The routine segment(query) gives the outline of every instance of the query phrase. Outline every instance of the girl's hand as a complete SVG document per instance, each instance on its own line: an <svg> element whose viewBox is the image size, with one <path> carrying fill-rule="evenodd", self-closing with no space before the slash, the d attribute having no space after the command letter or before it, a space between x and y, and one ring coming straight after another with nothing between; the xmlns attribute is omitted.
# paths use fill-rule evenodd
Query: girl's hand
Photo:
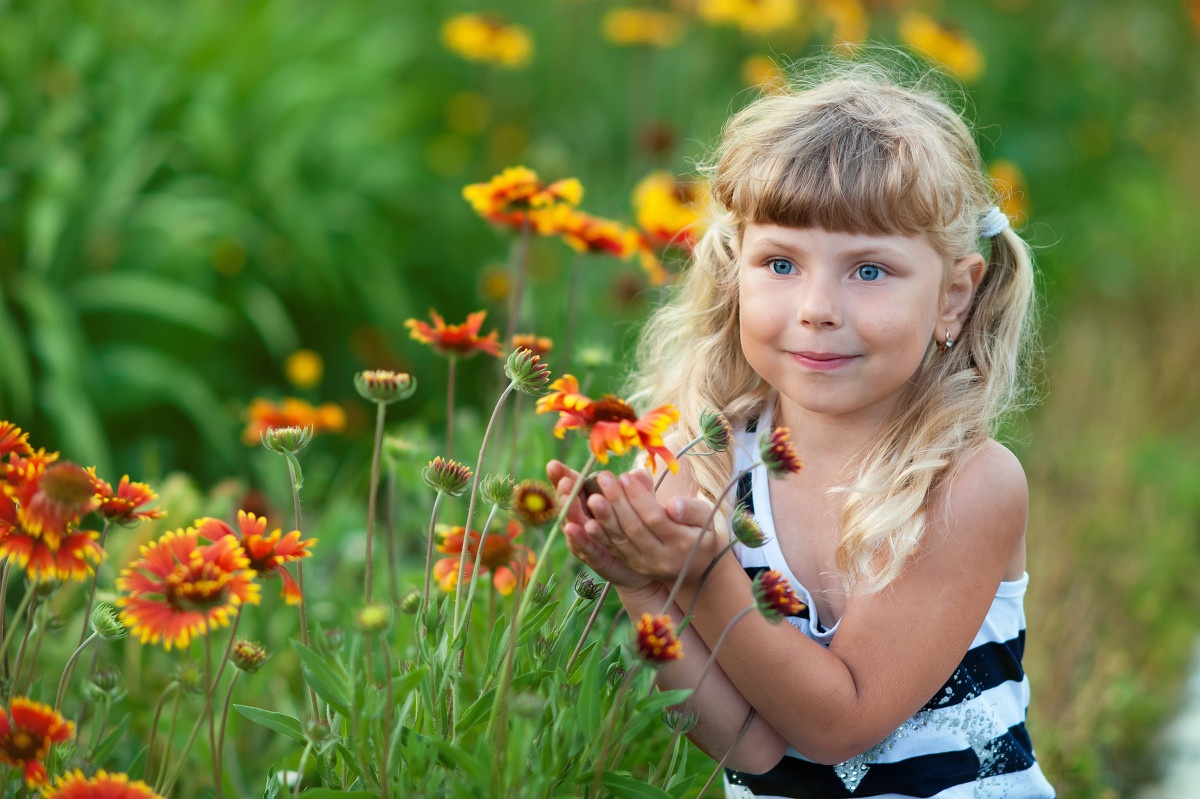
<svg viewBox="0 0 1200 799"><path fill-rule="evenodd" d="M688 570L687 582L697 581L724 543L711 527L704 530L713 506L704 500L678 496L667 499L664 507L654 493L652 480L647 470L639 469L619 477L606 472L598 472L598 482L602 492L589 497L587 505L592 517L584 522L584 530L598 541L615 559L634 572L664 582L675 582L703 530L703 538Z"/></svg>

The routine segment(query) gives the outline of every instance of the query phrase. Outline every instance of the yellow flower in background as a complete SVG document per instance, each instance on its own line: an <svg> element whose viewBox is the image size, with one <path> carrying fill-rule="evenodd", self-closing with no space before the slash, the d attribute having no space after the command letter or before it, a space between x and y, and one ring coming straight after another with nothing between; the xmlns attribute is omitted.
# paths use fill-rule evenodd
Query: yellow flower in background
<svg viewBox="0 0 1200 799"><path fill-rule="evenodd" d="M648 45L662 47L670 47L677 43L681 35L682 25L679 15L668 12L634 8L613 8L605 14L602 24L604 36L610 42L620 45Z"/></svg>
<svg viewBox="0 0 1200 799"><path fill-rule="evenodd" d="M284 368L285 376L289 383L300 389L308 389L317 385L322 381L324 367L323 360L319 354L314 351L306 349L302 349L294 352L285 359Z"/></svg>
<svg viewBox="0 0 1200 799"><path fill-rule="evenodd" d="M772 58L764 55L752 55L743 62L741 72L744 82L749 86L758 88L762 92L771 94L783 92L787 87L787 77Z"/></svg>
<svg viewBox="0 0 1200 799"><path fill-rule="evenodd" d="M905 42L946 67L968 83L974 80L982 73L984 65L983 55L973 41L956 28L947 26L924 14L915 11L905 14L900 26L900 33Z"/></svg>
<svg viewBox="0 0 1200 799"><path fill-rule="evenodd" d="M1030 210L1026 180L1020 168L1013 162L1006 160L997 160L988 165L988 174L998 199L1001 210L1012 222L1018 228L1027 221Z"/></svg>
<svg viewBox="0 0 1200 799"><path fill-rule="evenodd" d="M449 50L469 60L493 63L509 68L518 68L526 66L532 58L533 44L528 30L521 26L508 24L503 18L489 14L463 14L449 18L442 26L442 41Z"/></svg>
<svg viewBox="0 0 1200 799"><path fill-rule="evenodd" d="M852 48L867 39L867 14L859 0L821 0L821 9L824 15L832 21L833 27L831 37L835 45Z"/></svg>
<svg viewBox="0 0 1200 799"><path fill-rule="evenodd" d="M797 0L699 0L695 9L701 18L710 23L735 25L748 32L762 34L778 31L792 26L798 22L799 12Z"/></svg>
<svg viewBox="0 0 1200 799"><path fill-rule="evenodd" d="M709 201L709 188L706 181L687 182L679 181L671 173L664 171L655 171L642 180L634 189L633 201L637 223L652 244L663 246L677 246L690 252L703 233L703 218L706 214Z"/></svg>

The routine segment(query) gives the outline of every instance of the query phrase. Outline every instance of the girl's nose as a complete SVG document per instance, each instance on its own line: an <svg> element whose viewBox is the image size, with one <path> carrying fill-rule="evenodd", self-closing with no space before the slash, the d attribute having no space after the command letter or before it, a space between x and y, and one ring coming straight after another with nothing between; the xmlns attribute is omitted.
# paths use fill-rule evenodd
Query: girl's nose
<svg viewBox="0 0 1200 799"><path fill-rule="evenodd" d="M840 326L842 321L842 313L839 290L836 284L836 278L823 276L815 273L806 276L801 292L798 313L798 319L801 324L817 328L834 328Z"/></svg>

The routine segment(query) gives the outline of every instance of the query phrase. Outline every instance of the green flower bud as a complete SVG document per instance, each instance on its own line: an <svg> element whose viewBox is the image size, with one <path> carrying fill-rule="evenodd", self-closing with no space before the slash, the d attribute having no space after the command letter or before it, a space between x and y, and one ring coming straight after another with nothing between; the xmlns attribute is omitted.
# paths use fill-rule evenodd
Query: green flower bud
<svg viewBox="0 0 1200 799"><path fill-rule="evenodd" d="M355 616L355 623L366 635L373 635L385 631L390 625L392 617L390 608L380 603L373 603L365 606L358 611Z"/></svg>
<svg viewBox="0 0 1200 799"><path fill-rule="evenodd" d="M735 508L731 522L731 527L734 537L745 546L751 548L757 548L762 546L766 543L767 539L755 517L749 513L744 504L740 504Z"/></svg>
<svg viewBox="0 0 1200 799"><path fill-rule="evenodd" d="M106 640L115 641L127 637L129 633L128 629L120 619L119 612L115 606L106 602L98 602L93 608L90 615L90 620L93 630Z"/></svg>
<svg viewBox="0 0 1200 799"><path fill-rule="evenodd" d="M490 474L483 477L481 481L480 494L484 501L505 510L510 507L516 483L512 477L506 475Z"/></svg>
<svg viewBox="0 0 1200 799"><path fill-rule="evenodd" d="M535 396L539 396L543 394L550 379L550 369L546 364L542 363L540 357L527 348L519 347L512 352L507 358L504 369L505 373L516 388L524 393Z"/></svg>
<svg viewBox="0 0 1200 799"><path fill-rule="evenodd" d="M597 600L603 593L605 582L596 575L587 571L581 571L576 577L574 585L574 589L577 595L582 599L588 602Z"/></svg>
<svg viewBox="0 0 1200 799"><path fill-rule="evenodd" d="M260 434L261 443L268 449L281 454L294 454L305 448L312 440L314 429L312 425L302 427L293 425L285 427L273 427Z"/></svg>
<svg viewBox="0 0 1200 799"><path fill-rule="evenodd" d="M424 481L433 489L454 496L459 496L465 491L472 476L472 471L467 467L453 460L444 459L439 456L429 462L423 473Z"/></svg>
<svg viewBox="0 0 1200 799"><path fill-rule="evenodd" d="M261 644L243 639L240 639L234 642L230 654L230 659L237 668L243 672L250 674L259 670L265 663L269 656L265 649Z"/></svg>
<svg viewBox="0 0 1200 799"><path fill-rule="evenodd" d="M416 391L416 379L407 373L384 370L368 370L357 373L354 377L354 383L356 390L363 398L380 403L387 404L406 399Z"/></svg>
<svg viewBox="0 0 1200 799"><path fill-rule="evenodd" d="M400 611L407 615L414 615L419 612L422 600L422 591L415 589L407 594L400 602Z"/></svg>
<svg viewBox="0 0 1200 799"><path fill-rule="evenodd" d="M701 414L699 425L700 434L703 438L705 444L714 452L720 452L725 450L729 447L732 440L732 429L724 414L705 408Z"/></svg>

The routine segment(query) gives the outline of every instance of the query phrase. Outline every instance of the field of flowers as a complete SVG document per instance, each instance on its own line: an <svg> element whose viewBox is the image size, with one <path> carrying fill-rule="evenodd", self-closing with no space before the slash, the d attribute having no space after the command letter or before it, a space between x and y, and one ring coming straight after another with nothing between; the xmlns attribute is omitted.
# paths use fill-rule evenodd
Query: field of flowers
<svg viewBox="0 0 1200 799"><path fill-rule="evenodd" d="M707 189L696 172L730 113L761 92L779 91L806 57L888 58L915 72L936 66L956 80L1006 210L1036 246L1044 299L1040 399L1007 433L1031 478L1027 668L1035 691L1029 725L1045 772L1064 797L1125 797L1155 777L1157 734L1172 712L1195 637L1200 559L1200 446L1195 203L1199 7L1194 3L883 0L356 0L215 0L126 4L74 0L0 6L0 770L2 796L92 797L120 782L130 796L699 796L718 765L687 742L679 694L651 691L653 663L673 655L672 630L656 617L631 620L562 545L544 463L627 465L672 420L619 401L632 333L670 288L704 222ZM641 414L643 436L621 437L603 419ZM791 601L781 587L764 584L759 610L769 614Z"/></svg>

